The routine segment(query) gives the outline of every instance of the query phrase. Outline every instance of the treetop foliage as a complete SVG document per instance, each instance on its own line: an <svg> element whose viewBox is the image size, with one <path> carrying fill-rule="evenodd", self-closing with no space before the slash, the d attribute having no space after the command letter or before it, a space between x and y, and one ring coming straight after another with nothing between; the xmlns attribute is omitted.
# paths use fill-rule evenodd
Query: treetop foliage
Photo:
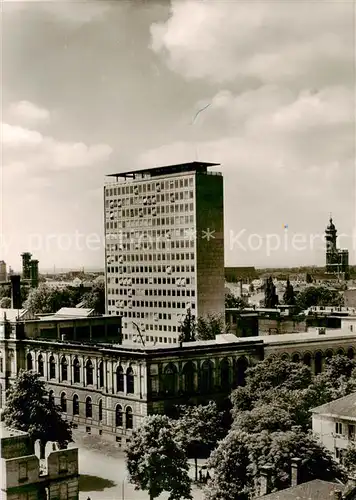
<svg viewBox="0 0 356 500"><path fill-rule="evenodd" d="M157 498L164 491L169 492L169 500L191 499L191 482L188 474L189 466L183 448L175 438L175 429L173 423L166 415L153 415L146 418L140 428L134 432L126 451L127 459L127 465L130 476L130 481L139 489L148 491L151 499Z"/></svg>
<svg viewBox="0 0 356 500"><path fill-rule="evenodd" d="M43 443L50 441L57 442L60 447L66 447L68 443L72 441L72 432L69 423L62 418L61 409L59 406L55 405L52 399L48 397L48 393L45 384L37 373L30 372L21 370L15 382L8 391L7 395L6 404L3 414L5 425L28 433L33 441L38 439Z"/></svg>

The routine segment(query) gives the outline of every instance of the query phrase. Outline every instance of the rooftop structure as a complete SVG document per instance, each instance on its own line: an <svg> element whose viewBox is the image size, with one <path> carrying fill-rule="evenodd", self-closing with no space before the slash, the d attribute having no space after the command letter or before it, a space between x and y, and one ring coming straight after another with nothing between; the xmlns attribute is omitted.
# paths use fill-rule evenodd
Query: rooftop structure
<svg viewBox="0 0 356 500"><path fill-rule="evenodd" d="M107 177L115 177L117 181L119 178L138 180L148 179L159 176L165 176L191 172L207 173L208 166L209 167L217 166L221 165L217 163L199 162L195 161L186 163L156 167L151 168L132 171L128 171L117 173L112 174L108 174Z"/></svg>

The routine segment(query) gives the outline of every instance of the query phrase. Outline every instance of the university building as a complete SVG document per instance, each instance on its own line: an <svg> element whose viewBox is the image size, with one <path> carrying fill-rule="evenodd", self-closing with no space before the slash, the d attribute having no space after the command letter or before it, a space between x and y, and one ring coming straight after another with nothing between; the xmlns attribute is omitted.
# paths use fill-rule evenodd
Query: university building
<svg viewBox="0 0 356 500"><path fill-rule="evenodd" d="M62 317L32 320L26 318L25 311L7 310L7 316L0 318L0 407L5 405L5 392L16 379L21 368L38 372L48 386L49 394L61 407L64 415L74 426L90 433L102 435L124 445L129 441L133 430L139 426L146 415L158 413L170 414L176 404L205 404L212 400L223 402L235 388L244 384L246 368L269 356L277 356L308 365L315 374L323 370L327 357L342 353L354 359L356 351L356 340L353 330L354 324L350 319L341 331L318 331L305 333L239 338L232 334L218 335L215 340L193 342L150 345L134 344L120 344L119 332L116 327L116 338L109 335L112 325L105 326L105 316L98 331L98 317L87 316L81 320ZM85 327L93 335L85 340L78 332ZM121 321L119 316L110 316L110 321Z"/></svg>
<svg viewBox="0 0 356 500"><path fill-rule="evenodd" d="M182 164L113 174L109 176L111 181L104 189L106 253L106 305L108 314L122 316L124 340L133 340L133 334L139 332L145 342L170 344L178 341L180 325L189 308L196 317L208 314L224 314L224 251L223 178L221 173L208 170L217 164L198 162Z"/></svg>

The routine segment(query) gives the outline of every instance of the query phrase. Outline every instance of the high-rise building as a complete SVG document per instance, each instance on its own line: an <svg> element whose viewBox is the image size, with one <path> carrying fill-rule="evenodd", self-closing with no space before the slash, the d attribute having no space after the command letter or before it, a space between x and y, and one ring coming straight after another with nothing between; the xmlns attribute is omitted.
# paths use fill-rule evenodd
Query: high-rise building
<svg viewBox="0 0 356 500"><path fill-rule="evenodd" d="M349 254L348 250L344 249L337 249L337 230L333 222L333 218L330 218L329 223L325 231L326 247L326 273L333 273L338 275L343 274L347 280L349 276Z"/></svg>
<svg viewBox="0 0 356 500"><path fill-rule="evenodd" d="M32 257L31 253L27 252L23 252L25 253L21 254L22 260L22 279L25 280L30 280L31 278L31 261Z"/></svg>
<svg viewBox="0 0 356 500"><path fill-rule="evenodd" d="M194 317L210 314L224 314L224 249L223 178L221 172L212 172L207 169L218 164L197 162L112 174L108 177L112 180L104 187L106 256L106 308L108 314L121 315L123 319L123 340L133 340L137 330L145 342L167 343L178 342L180 325L189 309Z"/></svg>
<svg viewBox="0 0 356 500"><path fill-rule="evenodd" d="M1 260L0 263L0 282L4 282L7 281L7 270L5 261Z"/></svg>

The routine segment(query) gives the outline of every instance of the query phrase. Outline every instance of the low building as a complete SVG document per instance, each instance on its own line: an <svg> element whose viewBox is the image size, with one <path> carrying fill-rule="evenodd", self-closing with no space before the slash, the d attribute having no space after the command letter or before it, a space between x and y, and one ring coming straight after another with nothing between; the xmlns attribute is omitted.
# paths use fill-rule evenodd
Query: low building
<svg viewBox="0 0 356 500"><path fill-rule="evenodd" d="M229 332L241 337L271 335L293 333L306 332L307 327L304 315L295 315L291 309L287 307L283 307L275 309L259 308L247 308L243 309L231 308L225 310L225 323Z"/></svg>
<svg viewBox="0 0 356 500"><path fill-rule="evenodd" d="M327 448L337 461L342 462L343 454L350 444L356 442L356 392L346 396L312 409L312 424L313 432L323 445Z"/></svg>
<svg viewBox="0 0 356 500"><path fill-rule="evenodd" d="M35 453L34 445L27 433L6 427L1 421L0 426L1 458L1 499L6 500L79 500L78 448L74 448L62 450L55 449L46 454L46 458L42 461Z"/></svg>

